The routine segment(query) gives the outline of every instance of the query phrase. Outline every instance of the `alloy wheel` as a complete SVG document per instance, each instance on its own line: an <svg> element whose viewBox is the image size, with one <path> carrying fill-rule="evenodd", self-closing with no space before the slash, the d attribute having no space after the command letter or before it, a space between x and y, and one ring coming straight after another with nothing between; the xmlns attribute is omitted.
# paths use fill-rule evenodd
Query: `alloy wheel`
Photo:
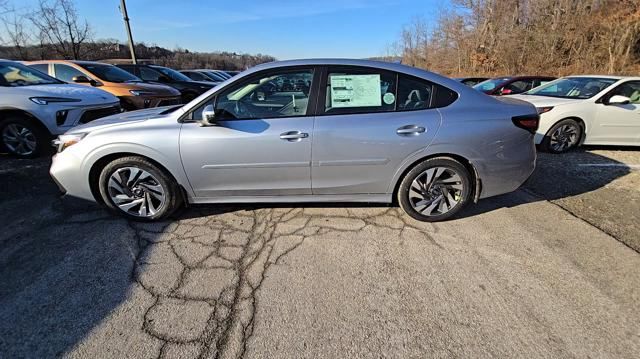
<svg viewBox="0 0 640 359"><path fill-rule="evenodd" d="M36 136L31 129L20 124L12 123L3 128L2 134L3 142L10 152L23 156L28 156L33 154L37 147L37 141Z"/></svg>
<svg viewBox="0 0 640 359"><path fill-rule="evenodd" d="M154 216L165 205L167 196L166 197L165 190L157 179L150 173L142 169L135 167L124 167L116 170L109 178L107 186L108 193L111 200L120 210L130 215L144 218Z"/></svg>
<svg viewBox="0 0 640 359"><path fill-rule="evenodd" d="M462 195L464 187L461 177L455 170L447 167L433 167L424 171L414 179L408 192L409 202L416 211L425 216L435 216L442 215L449 212L453 208L462 200Z"/></svg>
<svg viewBox="0 0 640 359"><path fill-rule="evenodd" d="M558 152L562 152L567 150L575 146L578 142L579 129L575 125L569 124L564 124L556 129L552 134L550 140L550 146L554 151Z"/></svg>

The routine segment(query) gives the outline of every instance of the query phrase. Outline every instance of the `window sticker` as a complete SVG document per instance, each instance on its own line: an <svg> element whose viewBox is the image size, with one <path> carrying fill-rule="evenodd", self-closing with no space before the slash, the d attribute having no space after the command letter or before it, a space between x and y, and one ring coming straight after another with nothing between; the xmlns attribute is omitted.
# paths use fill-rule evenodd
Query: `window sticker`
<svg viewBox="0 0 640 359"><path fill-rule="evenodd" d="M395 95L392 93L388 92L384 94L383 99L384 103L388 105L390 105L394 103L395 101Z"/></svg>
<svg viewBox="0 0 640 359"><path fill-rule="evenodd" d="M381 99L380 74L373 74L371 75L330 75L331 89L331 107L335 108L356 107L364 107L381 106Z"/></svg>

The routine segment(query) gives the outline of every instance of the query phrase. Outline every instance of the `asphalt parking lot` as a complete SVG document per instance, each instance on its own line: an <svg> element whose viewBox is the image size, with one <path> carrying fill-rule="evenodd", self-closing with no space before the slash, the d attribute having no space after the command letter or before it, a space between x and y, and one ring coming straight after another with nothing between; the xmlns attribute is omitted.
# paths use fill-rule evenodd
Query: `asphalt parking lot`
<svg viewBox="0 0 640 359"><path fill-rule="evenodd" d="M453 357L559 357L640 358L640 254L640 150L591 148L559 156L541 154L536 172L521 191L482 201L451 221L433 224L415 222L395 207L322 205L248 207L200 206L183 211L174 220L155 224L132 223L110 215L95 205L60 199L47 173L49 160L21 161L0 156L0 357L21 357L218 358Z"/></svg>

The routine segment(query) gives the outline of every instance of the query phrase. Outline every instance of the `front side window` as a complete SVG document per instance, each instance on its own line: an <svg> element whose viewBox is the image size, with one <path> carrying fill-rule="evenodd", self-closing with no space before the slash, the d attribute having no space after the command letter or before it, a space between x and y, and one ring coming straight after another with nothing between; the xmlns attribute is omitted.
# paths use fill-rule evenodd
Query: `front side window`
<svg viewBox="0 0 640 359"><path fill-rule="evenodd" d="M48 69L49 65L47 64L29 64L28 66L37 70L45 74L48 74Z"/></svg>
<svg viewBox="0 0 640 359"><path fill-rule="evenodd" d="M141 82L141 79L128 72L117 67L112 65L105 64L83 63L78 63L78 65L85 69L100 79L105 81L117 83L134 82Z"/></svg>
<svg viewBox="0 0 640 359"><path fill-rule="evenodd" d="M0 86L13 87L49 84L60 84L60 81L45 74L37 70L18 63L8 62L0 62Z"/></svg>
<svg viewBox="0 0 640 359"><path fill-rule="evenodd" d="M216 96L216 117L221 120L248 119L262 119L284 117L306 116L307 112L310 92L313 79L313 70L297 70L267 74L254 78L237 86L232 86ZM195 113L193 118L198 118L199 113ZM285 83L292 84L284 87Z"/></svg>
<svg viewBox="0 0 640 359"><path fill-rule="evenodd" d="M525 93L527 95L532 95L553 97L562 98L587 99L596 95L606 88L610 86L618 80L607 78L579 77L568 77L555 80L539 87L533 89Z"/></svg>
<svg viewBox="0 0 640 359"><path fill-rule="evenodd" d="M349 114L362 113L385 112L394 111L396 107L396 75L393 73L375 69L359 68L329 68L327 79L324 114Z"/></svg>
<svg viewBox="0 0 640 359"><path fill-rule="evenodd" d="M69 83L73 83L73 78L77 76L86 76L82 72L70 66L62 64L54 64L55 74L56 78Z"/></svg>
<svg viewBox="0 0 640 359"><path fill-rule="evenodd" d="M640 81L630 81L622 84L617 87L608 94L607 97L611 97L615 95L620 95L629 98L632 104L640 104Z"/></svg>

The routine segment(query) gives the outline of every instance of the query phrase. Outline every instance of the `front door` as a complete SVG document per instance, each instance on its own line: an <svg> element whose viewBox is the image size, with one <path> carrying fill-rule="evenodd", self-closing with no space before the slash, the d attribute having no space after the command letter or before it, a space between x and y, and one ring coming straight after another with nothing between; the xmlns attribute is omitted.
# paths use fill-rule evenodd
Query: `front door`
<svg viewBox="0 0 640 359"><path fill-rule="evenodd" d="M640 81L629 81L619 85L604 97L602 103L598 104L598 108L595 119L594 125L589 136L588 143L601 144L632 145L640 145ZM607 104L607 100L614 95L619 95L627 97L631 99L631 103L627 104Z"/></svg>
<svg viewBox="0 0 640 359"><path fill-rule="evenodd" d="M428 146L440 125L440 112L431 105L435 85L423 80L377 69L353 67L329 67L321 85L319 112L316 118L312 154L312 184L313 194L383 194L387 192L394 174L404 160L413 153Z"/></svg>
<svg viewBox="0 0 640 359"><path fill-rule="evenodd" d="M311 193L310 167L314 117L310 115L313 105L310 101L314 72L313 68L293 68L259 73L231 84L200 105L191 114L192 121L186 121L181 128L180 141L180 153L187 176L196 196L210 198L225 196L247 196L302 195ZM214 105L216 113L214 125L202 127L197 122L205 106ZM299 86L282 88L275 79L286 79Z"/></svg>

